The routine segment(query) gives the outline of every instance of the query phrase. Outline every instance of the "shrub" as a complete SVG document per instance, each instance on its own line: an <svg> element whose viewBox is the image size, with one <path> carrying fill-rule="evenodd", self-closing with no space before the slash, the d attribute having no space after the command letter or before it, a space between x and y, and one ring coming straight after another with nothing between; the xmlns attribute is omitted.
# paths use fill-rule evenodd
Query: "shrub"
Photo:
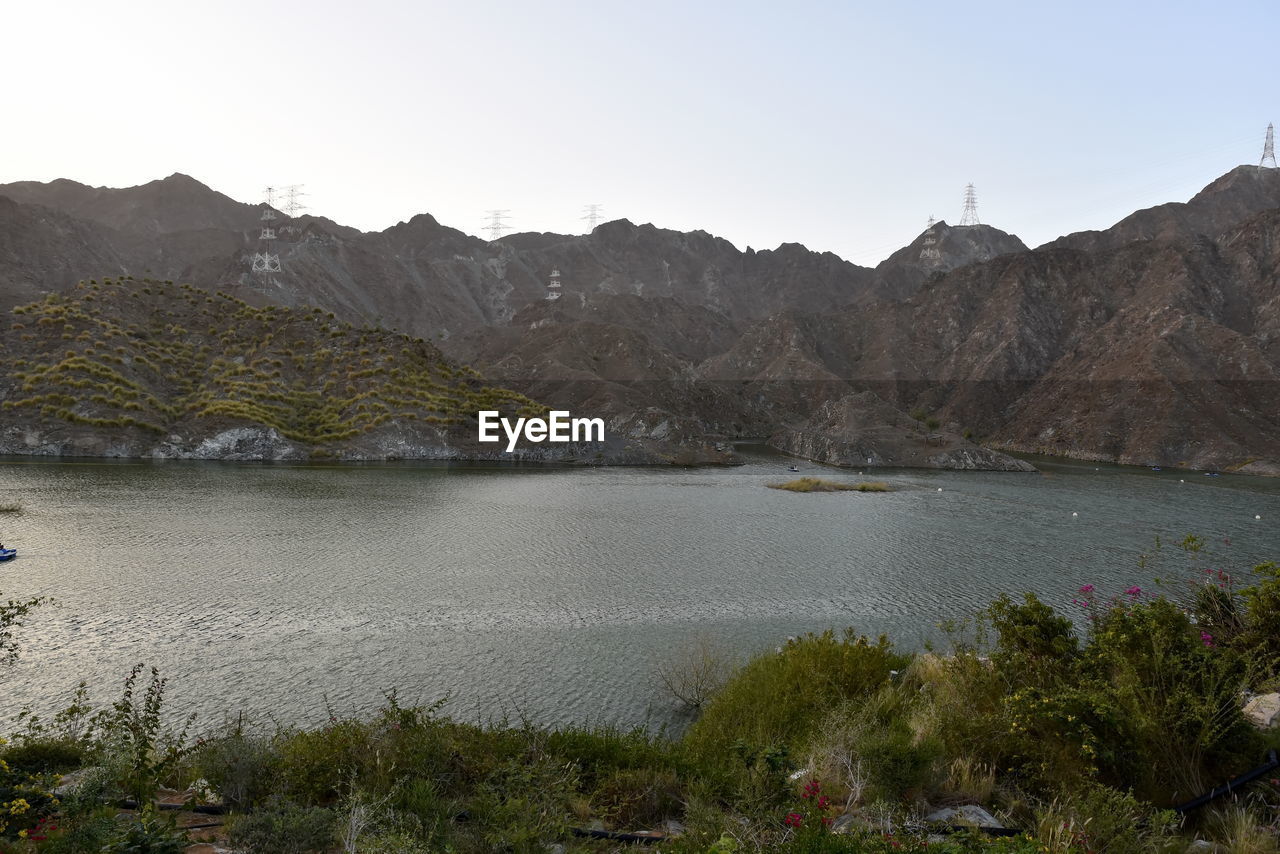
<svg viewBox="0 0 1280 854"><path fill-rule="evenodd" d="M815 725L833 709L872 694L884 685L891 671L905 667L910 658L896 653L883 635L874 642L847 629L840 639L831 631L790 639L778 652L757 657L736 674L709 704L704 714L690 729L686 741L695 756L706 759L729 756L731 747L738 742L755 751L781 745L797 748L812 737Z"/></svg>
<svg viewBox="0 0 1280 854"><path fill-rule="evenodd" d="M189 843L184 831L178 829L172 818L163 818L149 810L127 820L119 827L108 842L100 849L103 854L181 854Z"/></svg>
<svg viewBox="0 0 1280 854"><path fill-rule="evenodd" d="M707 637L699 637L687 648L660 663L657 669L657 678L662 687L678 702L691 709L700 709L723 685L730 675L730 659L725 651L716 647Z"/></svg>
<svg viewBox="0 0 1280 854"><path fill-rule="evenodd" d="M9 746L0 753L0 757L13 771L27 774L56 773L64 772L79 767L86 757L85 747L81 742L69 739L55 738L28 739Z"/></svg>
<svg viewBox="0 0 1280 854"><path fill-rule="evenodd" d="M186 733L194 717L188 719L183 729L175 733L164 726L163 706L166 683L154 666L150 670L150 680L141 698L134 697L137 681L145 666L138 663L125 680L121 698L99 716L98 723L105 752L117 760L119 775L117 782L123 791L141 805L149 803L156 789L186 754Z"/></svg>
<svg viewBox="0 0 1280 854"><path fill-rule="evenodd" d="M196 773L210 784L229 808L239 811L249 810L266 799L277 782L276 777L280 759L270 739L264 736L245 732L242 727L236 726L220 736L202 741L196 748L193 759Z"/></svg>
<svg viewBox="0 0 1280 854"><path fill-rule="evenodd" d="M337 818L331 810L318 807L305 808L294 805L289 805L234 817L228 824L228 839L234 848L247 854L304 854L332 849L336 838Z"/></svg>

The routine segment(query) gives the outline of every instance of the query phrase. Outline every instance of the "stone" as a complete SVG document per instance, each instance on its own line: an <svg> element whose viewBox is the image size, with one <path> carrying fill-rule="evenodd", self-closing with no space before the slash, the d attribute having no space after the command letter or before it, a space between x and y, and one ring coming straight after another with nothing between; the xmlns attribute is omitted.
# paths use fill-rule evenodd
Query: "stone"
<svg viewBox="0 0 1280 854"><path fill-rule="evenodd" d="M1256 726L1262 729L1270 729L1280 726L1280 693L1271 693L1254 697L1246 703L1243 709L1244 716Z"/></svg>
<svg viewBox="0 0 1280 854"><path fill-rule="evenodd" d="M75 770L60 776L58 784L51 789L52 794L62 798L72 794L83 784L101 769L96 766L90 766Z"/></svg>
<svg viewBox="0 0 1280 854"><path fill-rule="evenodd" d="M999 821L981 806L971 804L952 808L952 807L940 809L926 816L925 821L957 825L972 825L977 827L1002 828L1003 826Z"/></svg>

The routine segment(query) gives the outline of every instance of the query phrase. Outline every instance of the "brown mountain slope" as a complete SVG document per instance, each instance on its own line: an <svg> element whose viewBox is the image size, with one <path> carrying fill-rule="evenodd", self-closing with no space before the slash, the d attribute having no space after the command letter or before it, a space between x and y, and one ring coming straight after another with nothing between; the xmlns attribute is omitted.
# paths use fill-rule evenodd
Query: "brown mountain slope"
<svg viewBox="0 0 1280 854"><path fill-rule="evenodd" d="M1026 251L1026 245L1017 237L988 225L950 226L944 220L931 225L909 245L895 252L875 268L876 281L875 290L878 296L893 299L903 299L916 292L929 277L969 264L986 260L1009 253Z"/></svg>
<svg viewBox="0 0 1280 854"><path fill-rule="evenodd" d="M46 183L27 181L0 185L0 194L19 202L45 206L75 217L108 226L118 231L153 235L173 232L209 229L240 230L249 226L257 216L256 207L232 199L183 174L177 173L166 178L127 188L92 187L63 178Z"/></svg>
<svg viewBox="0 0 1280 854"><path fill-rule="evenodd" d="M1235 168L1211 183L1186 203L1169 203L1138 211L1105 230L1077 232L1046 243L1041 248L1071 248L1089 251L1097 251L1119 247L1136 240L1190 238L1199 235L1218 236L1254 214L1280 206L1280 170L1244 165Z"/></svg>
<svg viewBox="0 0 1280 854"><path fill-rule="evenodd" d="M116 247L126 241L106 227L74 218L48 208L20 204L0 195L0 312L43 296L68 281L75 281L84 269L104 270L112 273L128 271L128 262Z"/></svg>

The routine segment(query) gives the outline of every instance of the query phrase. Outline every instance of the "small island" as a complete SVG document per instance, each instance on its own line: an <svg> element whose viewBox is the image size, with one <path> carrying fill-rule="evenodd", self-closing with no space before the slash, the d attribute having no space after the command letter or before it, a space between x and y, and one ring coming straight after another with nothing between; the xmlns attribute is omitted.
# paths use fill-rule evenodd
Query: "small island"
<svg viewBox="0 0 1280 854"><path fill-rule="evenodd" d="M892 491L890 486L884 482L861 482L856 484L833 481L812 477L801 477L785 483L767 484L768 488L802 493L817 492L855 491L862 492L887 492Z"/></svg>

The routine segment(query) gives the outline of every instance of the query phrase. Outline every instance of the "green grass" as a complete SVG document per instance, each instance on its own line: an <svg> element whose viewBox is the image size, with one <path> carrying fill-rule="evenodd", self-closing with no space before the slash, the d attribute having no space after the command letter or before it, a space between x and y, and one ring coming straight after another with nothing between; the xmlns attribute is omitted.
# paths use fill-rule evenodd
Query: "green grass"
<svg viewBox="0 0 1280 854"><path fill-rule="evenodd" d="M886 482L862 482L855 484L833 481L805 476L785 483L767 484L768 488L802 493L819 492L851 491L866 492L888 492L892 489Z"/></svg>

